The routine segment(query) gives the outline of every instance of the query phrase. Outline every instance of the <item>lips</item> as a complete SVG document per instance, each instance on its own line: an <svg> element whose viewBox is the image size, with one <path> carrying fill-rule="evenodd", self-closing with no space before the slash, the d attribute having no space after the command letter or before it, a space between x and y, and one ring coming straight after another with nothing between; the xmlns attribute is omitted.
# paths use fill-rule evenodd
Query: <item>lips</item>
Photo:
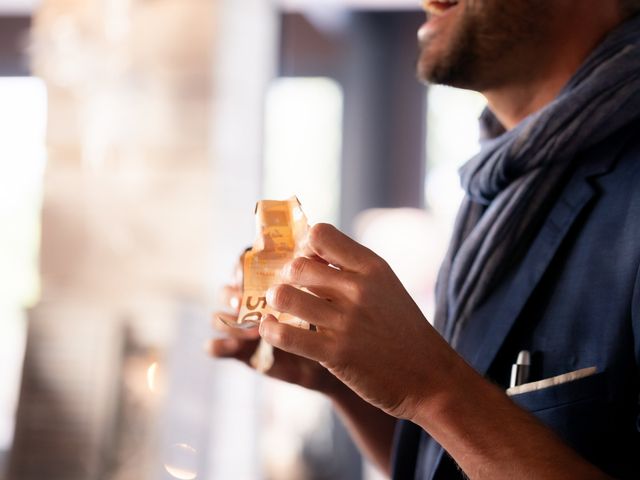
<svg viewBox="0 0 640 480"><path fill-rule="evenodd" d="M417 32L418 41L422 44L428 41L428 39L444 28L449 24L454 12L457 8L461 0L423 0L423 8L427 13L428 19Z"/></svg>
<svg viewBox="0 0 640 480"><path fill-rule="evenodd" d="M423 0L423 7L426 12L433 15L440 15L459 4L459 0Z"/></svg>

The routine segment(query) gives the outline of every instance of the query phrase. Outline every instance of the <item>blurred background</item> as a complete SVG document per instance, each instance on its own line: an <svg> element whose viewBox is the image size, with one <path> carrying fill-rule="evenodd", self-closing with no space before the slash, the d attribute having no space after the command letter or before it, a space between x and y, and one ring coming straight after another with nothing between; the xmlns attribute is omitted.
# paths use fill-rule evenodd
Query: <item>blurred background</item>
<svg viewBox="0 0 640 480"><path fill-rule="evenodd" d="M460 198L457 167L478 149L477 119L485 100L476 94L439 87L426 88L415 81L416 31L425 19L416 0L0 0L0 480L125 480L382 479L358 454L326 400L296 387L262 379L241 365L208 359L202 345L212 334L209 321L219 288L230 280L240 251L254 240L253 204L261 198L283 199L297 194L311 222L332 222L385 257L428 316L433 310L433 285Z"/></svg>

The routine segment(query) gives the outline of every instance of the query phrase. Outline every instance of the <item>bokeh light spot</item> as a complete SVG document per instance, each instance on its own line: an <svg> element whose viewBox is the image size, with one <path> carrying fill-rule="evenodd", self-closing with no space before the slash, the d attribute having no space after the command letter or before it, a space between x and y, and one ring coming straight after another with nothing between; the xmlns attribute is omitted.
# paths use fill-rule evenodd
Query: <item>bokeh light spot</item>
<svg viewBox="0 0 640 480"><path fill-rule="evenodd" d="M158 363L154 361L149 367L147 371L147 386L151 392L156 392L157 386Z"/></svg>
<svg viewBox="0 0 640 480"><path fill-rule="evenodd" d="M170 449L164 466L167 472L173 477L179 480L193 480L197 478L197 451L192 447L183 443L173 445Z"/></svg>

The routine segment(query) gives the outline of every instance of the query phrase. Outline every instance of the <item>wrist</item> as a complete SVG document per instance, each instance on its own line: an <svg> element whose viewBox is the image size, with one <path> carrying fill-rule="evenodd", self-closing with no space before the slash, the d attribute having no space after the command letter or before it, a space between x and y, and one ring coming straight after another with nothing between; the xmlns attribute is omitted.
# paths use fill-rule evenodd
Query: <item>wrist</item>
<svg viewBox="0 0 640 480"><path fill-rule="evenodd" d="M314 390L328 397L330 400L335 401L343 397L346 391L350 391L348 387L332 374L328 370L324 370L323 374L315 386Z"/></svg>
<svg viewBox="0 0 640 480"><path fill-rule="evenodd" d="M438 376L428 383L421 392L410 420L427 431L437 430L439 426L444 426L453 418L460 418L460 415L466 415L469 409L473 410L473 404L479 396L483 396L484 387L490 386L462 357L452 350L452 354L446 363L438 369Z"/></svg>
<svg viewBox="0 0 640 480"><path fill-rule="evenodd" d="M345 384L335 377L333 379L322 392L327 396L333 405L339 409L349 405L352 403L354 398L361 399L358 395Z"/></svg>

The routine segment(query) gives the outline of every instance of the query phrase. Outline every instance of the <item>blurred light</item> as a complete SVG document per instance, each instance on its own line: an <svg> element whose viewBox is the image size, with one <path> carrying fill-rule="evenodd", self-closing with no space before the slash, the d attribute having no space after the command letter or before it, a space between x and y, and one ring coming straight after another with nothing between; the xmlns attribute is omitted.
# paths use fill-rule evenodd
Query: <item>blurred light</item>
<svg viewBox="0 0 640 480"><path fill-rule="evenodd" d="M155 393L157 390L157 383L158 363L154 361L149 367L147 371L147 385L150 391Z"/></svg>
<svg viewBox="0 0 640 480"><path fill-rule="evenodd" d="M165 469L170 475L179 480L194 480L197 476L197 451L192 447L183 443L173 445L169 451L167 460L164 465Z"/></svg>
<svg viewBox="0 0 640 480"><path fill-rule="evenodd" d="M268 411L265 415L265 423L261 426L260 444L263 455L266 478L289 480L309 478L309 473L305 471L304 459L305 445L312 438L316 448L320 447L323 452L330 456L333 448L330 425L332 424L330 400L315 392L281 382L267 381L267 388ZM318 446L318 439L323 445Z"/></svg>
<svg viewBox="0 0 640 480"><path fill-rule="evenodd" d="M105 4L105 16L104 20L105 26L105 34L107 39L111 42L117 42L123 39L129 34L131 25L131 0L111 0Z"/></svg>
<svg viewBox="0 0 640 480"><path fill-rule="evenodd" d="M39 295L38 257L40 232L40 214L42 194L42 183L46 157L45 138L47 111L47 95L45 86L41 80L29 77L0 78L0 171L0 364L4 373L0 385L0 452L10 448L13 441L15 420L26 337L26 321L23 310L35 304Z"/></svg>
<svg viewBox="0 0 640 480"><path fill-rule="evenodd" d="M452 224L463 194L460 184L458 173L459 167L479 151L479 117L486 104L486 99L478 93L470 91L441 86L433 86L428 89L427 108L427 151L428 173L425 186L426 202L430 209L437 217L446 219L448 223Z"/></svg>
<svg viewBox="0 0 640 480"><path fill-rule="evenodd" d="M293 210L293 218L295 222L302 220L302 219L304 216L304 214L301 208L299 207L295 207Z"/></svg>
<svg viewBox="0 0 640 480"><path fill-rule="evenodd" d="M341 156L342 148L343 93L339 84L330 78L280 78L273 83L267 93L265 131L264 193L266 198L281 199L297 196L311 223L324 222L337 223L339 215Z"/></svg>
<svg viewBox="0 0 640 480"><path fill-rule="evenodd" d="M342 5L327 5L326 2L310 4L304 8L304 14L307 20L320 32L330 35L338 35L345 31L348 27L350 18L350 11Z"/></svg>
<svg viewBox="0 0 640 480"><path fill-rule="evenodd" d="M375 209L367 210L359 214L355 223L356 239L386 260L426 316L431 319L435 305L433 294L439 266L446 250L449 233L448 226L439 221L430 211L404 208L406 209Z"/></svg>
<svg viewBox="0 0 640 480"><path fill-rule="evenodd" d="M0 0L0 14L5 15L25 15L32 14L41 2L40 0Z"/></svg>
<svg viewBox="0 0 640 480"><path fill-rule="evenodd" d="M236 310L239 308L240 304L240 300L239 298L234 296L235 297L231 297L229 301L231 307L235 310Z"/></svg>

